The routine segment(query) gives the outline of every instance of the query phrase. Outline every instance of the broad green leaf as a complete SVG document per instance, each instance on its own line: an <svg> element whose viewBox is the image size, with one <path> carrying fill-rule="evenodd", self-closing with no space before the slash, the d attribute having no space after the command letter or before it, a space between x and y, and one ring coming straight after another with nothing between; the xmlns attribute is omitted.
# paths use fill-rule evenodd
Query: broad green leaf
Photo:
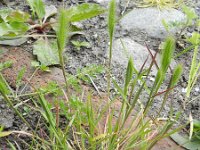
<svg viewBox="0 0 200 150"><path fill-rule="evenodd" d="M103 13L104 11L105 13L105 9L103 8L99 5L97 4L86 3L76 6L73 7L67 10L67 14L70 19L71 22L77 22L83 20L88 19Z"/></svg>
<svg viewBox="0 0 200 150"><path fill-rule="evenodd" d="M57 46L56 41L51 41L49 42L46 38L46 40L42 38L41 38L35 42L33 46L33 54L37 56L38 60L41 64L42 65L48 66L53 65L58 65L59 63L58 50Z"/></svg>
<svg viewBox="0 0 200 150"><path fill-rule="evenodd" d="M189 141L189 138L184 137L177 133L173 134L170 136L176 143L177 143L181 146L187 149L192 150L200 150L200 145L199 141Z"/></svg>
<svg viewBox="0 0 200 150"><path fill-rule="evenodd" d="M0 22L25 22L29 19L30 15L28 13L18 10L7 9L3 9L1 10L0 11Z"/></svg>
<svg viewBox="0 0 200 150"><path fill-rule="evenodd" d="M14 11L13 11L7 16L6 20L10 22L24 22L29 21L27 20L31 17L30 16L28 13L18 10Z"/></svg>
<svg viewBox="0 0 200 150"><path fill-rule="evenodd" d="M4 45L15 46L19 46L25 43L28 39L29 38L27 38L21 37L23 38L18 38L6 39L2 38L2 40L0 37L0 45Z"/></svg>
<svg viewBox="0 0 200 150"><path fill-rule="evenodd" d="M29 27L26 23L20 22L13 22L9 23L3 22L4 23L0 23L0 36L11 36L11 37L23 34L29 29Z"/></svg>

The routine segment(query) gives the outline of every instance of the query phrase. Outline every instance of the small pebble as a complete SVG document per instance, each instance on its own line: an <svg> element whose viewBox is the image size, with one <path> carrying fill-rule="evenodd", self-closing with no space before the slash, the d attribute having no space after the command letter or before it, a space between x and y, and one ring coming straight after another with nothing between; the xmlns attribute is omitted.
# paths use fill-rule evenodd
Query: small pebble
<svg viewBox="0 0 200 150"><path fill-rule="evenodd" d="M155 81L155 78L154 77L150 77L149 80L153 82Z"/></svg>
<svg viewBox="0 0 200 150"><path fill-rule="evenodd" d="M200 88L199 87L195 87L195 92L200 92Z"/></svg>
<svg viewBox="0 0 200 150"><path fill-rule="evenodd" d="M182 88L182 93L186 93L187 92L187 88Z"/></svg>

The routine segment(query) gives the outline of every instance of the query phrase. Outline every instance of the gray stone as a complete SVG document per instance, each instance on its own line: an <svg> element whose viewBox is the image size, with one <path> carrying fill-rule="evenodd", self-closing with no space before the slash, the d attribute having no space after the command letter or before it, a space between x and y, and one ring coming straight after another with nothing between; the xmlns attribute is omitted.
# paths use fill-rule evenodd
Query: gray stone
<svg viewBox="0 0 200 150"><path fill-rule="evenodd" d="M125 68L127 67L128 60L131 55L134 61L135 68L139 71L143 64L147 58L148 56L148 59L146 63L144 68L148 68L150 65L152 60L149 52L146 47L137 43L131 39L129 38L124 38L120 39L122 40L118 39L113 42L113 52L112 57L113 63L117 63L116 62L121 65ZM151 74L152 75L154 75L155 76L157 72L157 69L155 65L152 67ZM160 61L160 54L157 54L156 60L159 67ZM176 64L173 60L171 66L173 68L174 68ZM153 55L155 54L155 51L150 50ZM125 51L124 49L121 42L122 41L125 47Z"/></svg>
<svg viewBox="0 0 200 150"><path fill-rule="evenodd" d="M150 58L149 53L147 49L147 48L137 43L131 39L129 38L122 38L121 40L119 39L115 40L113 44L113 50L112 59L113 61L118 63L125 67L127 66L128 60L128 59L131 55L134 61L135 68L138 70L140 70L140 69L147 58L148 56L149 58L146 65L146 69L149 65L150 67L151 60L151 56ZM153 75L155 75L157 71L156 67L153 67L152 71ZM122 41L125 47L125 51L124 49L121 42ZM150 51L154 54L156 53L154 51Z"/></svg>
<svg viewBox="0 0 200 150"><path fill-rule="evenodd" d="M140 8L142 9L137 9L133 10L126 15L120 20L120 24L122 28L122 29L127 30L131 32L143 32L147 33L149 37L164 39L167 35L166 29L164 27L162 23L163 18L166 22L181 21L185 19L185 18L184 14L182 12L175 9L160 10L156 8ZM178 31L178 28L175 28L175 27L169 30L173 33L174 33Z"/></svg>
<svg viewBox="0 0 200 150"><path fill-rule="evenodd" d="M12 111L2 102L0 104L0 117L1 115L0 120L0 126L3 126L4 128L8 128L13 126L14 119L14 115Z"/></svg>

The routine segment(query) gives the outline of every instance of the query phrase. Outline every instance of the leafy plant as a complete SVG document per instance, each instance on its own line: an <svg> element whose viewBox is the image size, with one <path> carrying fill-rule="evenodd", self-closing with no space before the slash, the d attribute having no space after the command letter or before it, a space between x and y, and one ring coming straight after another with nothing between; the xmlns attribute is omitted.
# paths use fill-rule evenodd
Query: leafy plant
<svg viewBox="0 0 200 150"><path fill-rule="evenodd" d="M185 48L175 56L173 57L175 58L179 57L184 54L191 50L194 50L190 69L188 82L186 90L186 101L184 105L184 108L187 102L188 104L188 99L189 99L191 91L195 84L200 74L200 62L198 62L198 60L197 55L200 43L200 34L197 32L193 32L191 36L185 36L185 38L187 39L183 40L189 44L189 46ZM180 38L187 28L192 26L197 28L199 30L200 25L199 22L199 18L194 9L190 8L186 6L183 6L182 9L186 16L186 19L181 22L173 22L166 24L166 22L163 22L166 29L167 30L169 31L168 28L171 28L175 26L178 27L182 28L181 29L177 36L176 40L177 42L183 39Z"/></svg>
<svg viewBox="0 0 200 150"><path fill-rule="evenodd" d="M0 34L1 40L4 37L14 37L19 35L23 35L25 33L30 29L30 25L27 22L29 18L30 17L28 13L23 12L19 10L6 9L2 9L1 11L0 9Z"/></svg>
<svg viewBox="0 0 200 150"><path fill-rule="evenodd" d="M91 45L87 42L71 41L71 43L75 46L78 51L80 51L81 46L82 47L86 47L89 48L90 46Z"/></svg>
<svg viewBox="0 0 200 150"><path fill-rule="evenodd" d="M104 69L102 65L97 65L94 64L87 66L83 68L78 68L76 73L77 74L73 75L68 74L68 81L69 85L75 89L78 89L76 90L81 91L81 87L79 83L82 81L83 81L88 84L88 83L91 84L96 77L98 75L102 73L103 73Z"/></svg>
<svg viewBox="0 0 200 150"><path fill-rule="evenodd" d="M42 19L45 15L45 6L42 0L26 0L28 3L31 9L33 16L37 15L37 16L40 20L41 23L42 21L41 22Z"/></svg>
<svg viewBox="0 0 200 150"><path fill-rule="evenodd" d="M66 43L68 39L69 32L68 28L69 24L69 18L65 16L67 16L66 10L62 9L60 12L58 27L59 27L56 34L57 34L57 41L58 51L59 61L61 62L59 62L62 68L62 70L65 81L66 86L67 94L69 94L68 91L68 87L67 76L65 70L65 66L63 57L63 53L66 45Z"/></svg>

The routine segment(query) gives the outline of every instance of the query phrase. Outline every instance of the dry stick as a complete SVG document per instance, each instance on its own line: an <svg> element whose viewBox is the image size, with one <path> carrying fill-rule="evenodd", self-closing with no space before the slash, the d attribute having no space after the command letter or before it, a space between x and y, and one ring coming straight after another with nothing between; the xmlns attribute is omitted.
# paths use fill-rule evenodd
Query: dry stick
<svg viewBox="0 0 200 150"><path fill-rule="evenodd" d="M23 88L20 92L20 96L22 93L26 88L32 79L39 69L39 67L37 67L31 76L27 81L27 82Z"/></svg>
<svg viewBox="0 0 200 150"><path fill-rule="evenodd" d="M146 47L150 54L152 59L153 59L153 55L148 46L146 43L145 41L145 43ZM156 61L157 60L154 60L155 66L156 64L157 69L159 69L158 65ZM170 72L172 73L173 72L171 66L169 66ZM158 52L160 52L159 50Z"/></svg>
<svg viewBox="0 0 200 150"><path fill-rule="evenodd" d="M97 92L100 97L101 99L102 97L98 88L93 81L91 77L87 74L86 75L90 80L93 86Z"/></svg>
<svg viewBox="0 0 200 150"><path fill-rule="evenodd" d="M156 59L154 59L154 57L151 51L150 50L150 49L147 44L148 43L144 42L147 49L150 55L153 62L156 66L156 67L159 71L159 67L156 61Z"/></svg>
<svg viewBox="0 0 200 150"><path fill-rule="evenodd" d="M155 97L161 95L170 91L177 87L178 85L175 86L170 88L169 88L163 91L159 92L152 96L153 99Z"/></svg>
<svg viewBox="0 0 200 150"><path fill-rule="evenodd" d="M127 1L129 2L127 2L125 7L123 11L122 10L121 15L123 15L127 8L130 2L130 0Z"/></svg>

